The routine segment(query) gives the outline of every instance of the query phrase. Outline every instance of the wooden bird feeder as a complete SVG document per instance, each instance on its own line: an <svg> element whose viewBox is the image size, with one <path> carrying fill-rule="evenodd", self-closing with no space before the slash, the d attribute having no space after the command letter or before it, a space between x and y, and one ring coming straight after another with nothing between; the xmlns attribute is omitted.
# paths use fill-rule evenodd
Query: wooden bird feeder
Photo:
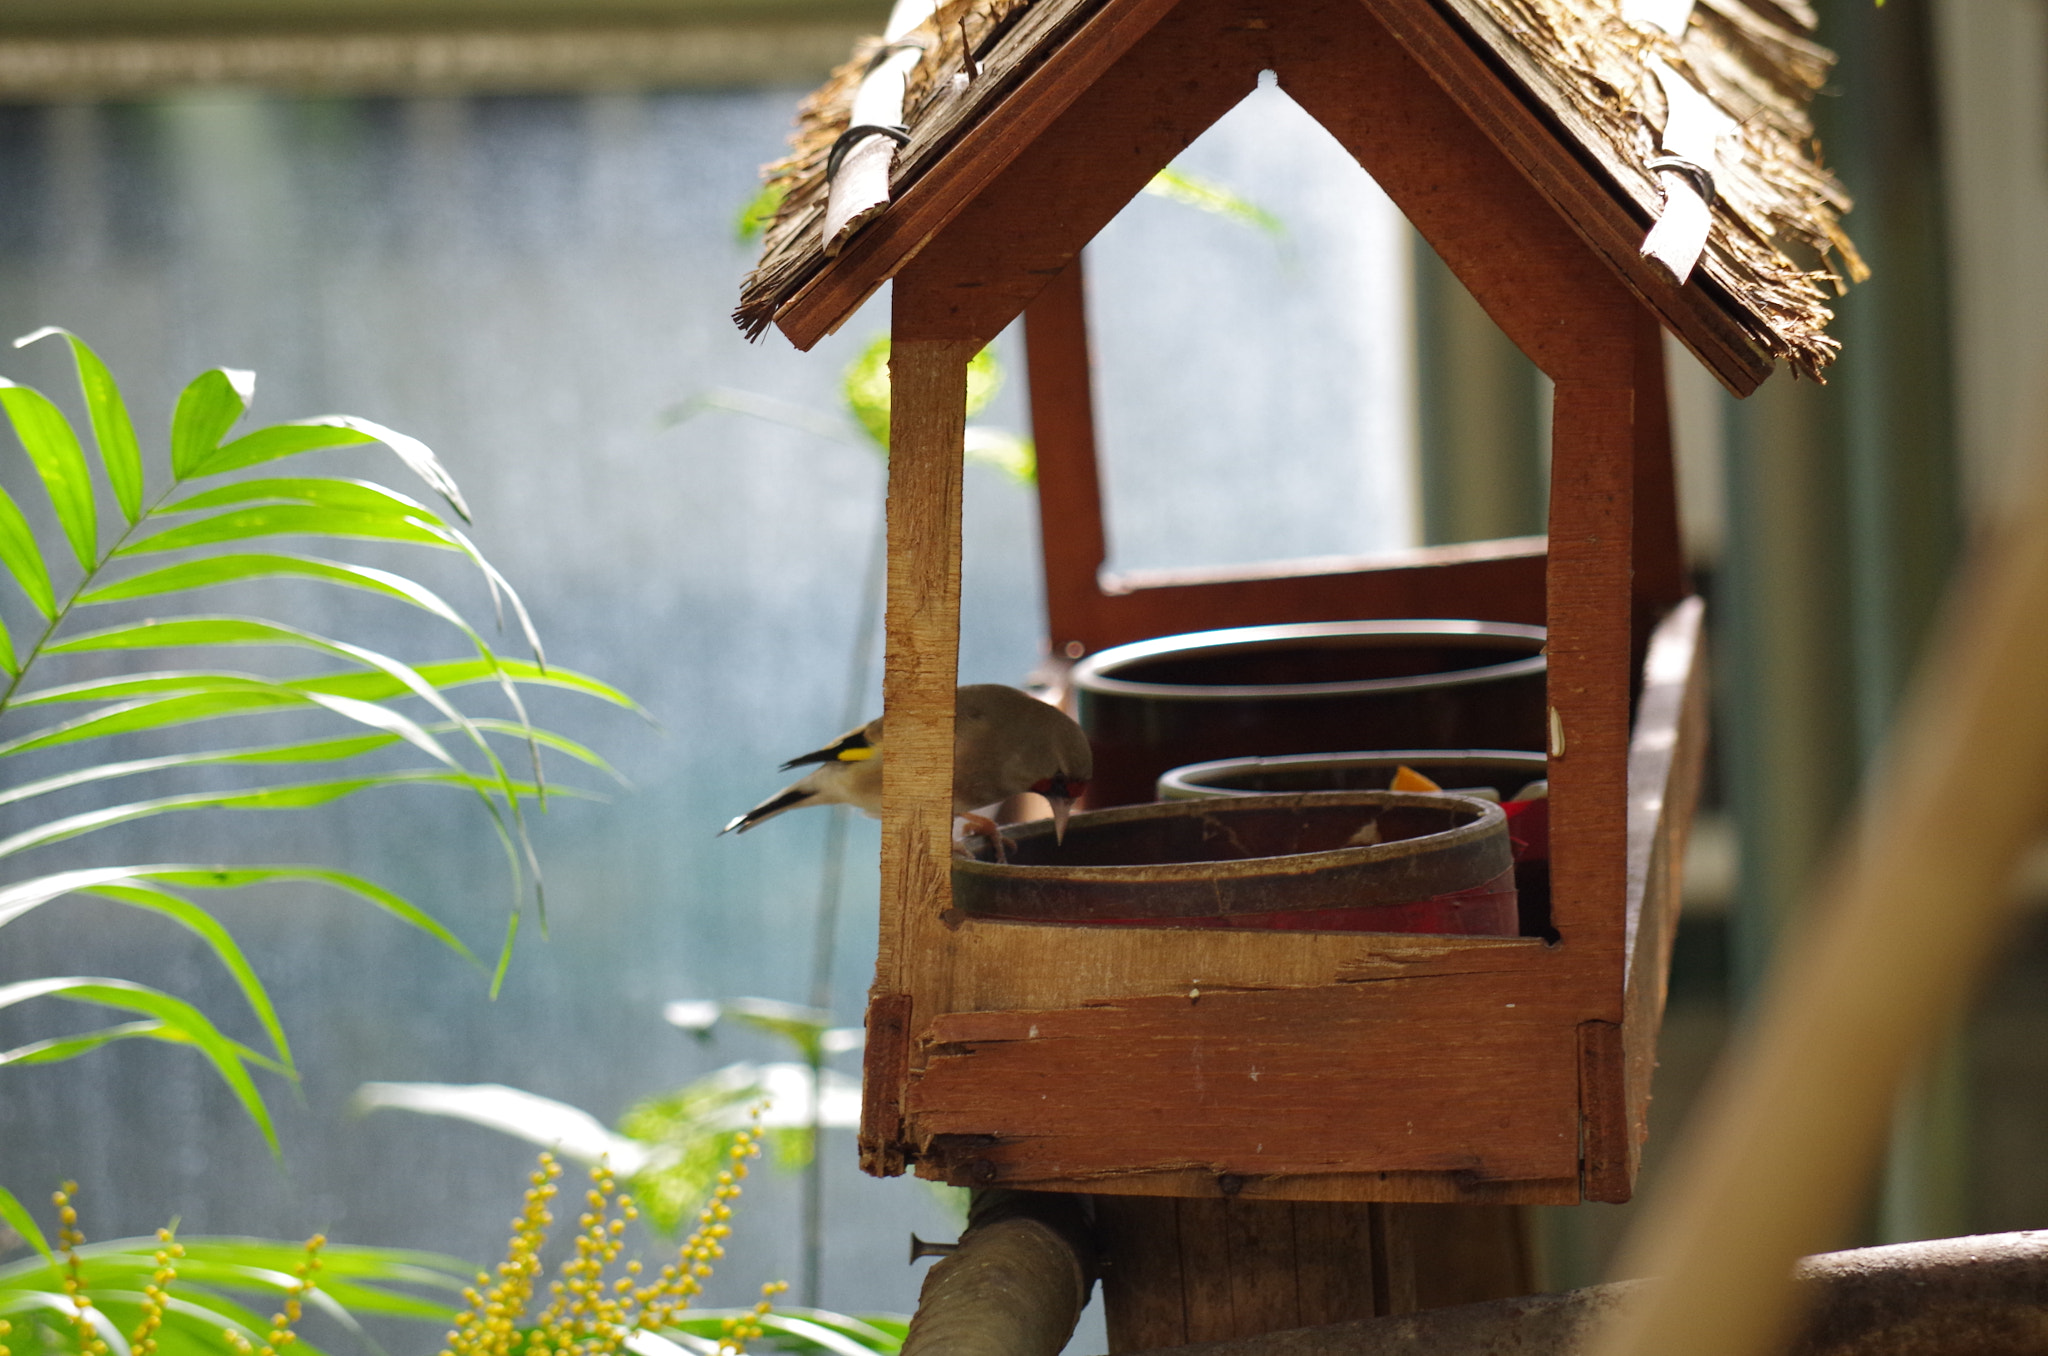
<svg viewBox="0 0 2048 1356"><path fill-rule="evenodd" d="M1559 0L978 0L906 22L808 104L782 210L738 317L755 334L772 322L804 349L837 327L884 281L894 279L886 699L888 725L880 948L870 1005L861 1149L866 1170L989 1185L1117 1194L1323 1201L1546 1203L1628 1199L1642 1141L1686 832L1702 757L1701 603L1689 595L1679 547L1660 329L1668 329L1739 396L1784 362L1812 376L1830 359L1819 261L1839 249L1840 190L1808 158L1803 106L1826 69L1791 0L1703 0L1699 6ZM1369 618L1464 618L1547 625L1553 944L1537 938L1074 927L962 917L950 910L951 777L967 363L1024 314L1053 653L1075 656L1129 640L1216 627ZM1355 156L1555 389L1548 538L1416 550L1390 560L1105 578L1080 250L1174 156L1254 89L1263 71Z"/></svg>

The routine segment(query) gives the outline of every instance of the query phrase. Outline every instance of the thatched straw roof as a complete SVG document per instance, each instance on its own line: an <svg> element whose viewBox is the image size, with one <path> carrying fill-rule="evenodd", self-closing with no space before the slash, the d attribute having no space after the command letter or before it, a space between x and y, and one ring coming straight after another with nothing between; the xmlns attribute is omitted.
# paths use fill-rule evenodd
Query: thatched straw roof
<svg viewBox="0 0 2048 1356"><path fill-rule="evenodd" d="M1689 285L1712 298L1756 352L1816 379L1839 347L1824 331L1832 315L1826 300L1866 274L1840 224L1850 200L1820 162L1808 109L1834 58L1809 39L1815 20L1804 0L1697 0L1679 39L1637 16L1671 0L1435 0L1600 186L1648 227L1662 212L1665 196L1653 167L1668 116L1657 65L1682 75L1735 125L1720 141L1713 173L1715 196L1707 245ZM948 0L910 37L927 49L908 78L903 107L908 136L890 178L898 199L959 139L1096 12L1121 0ZM734 317L751 338L763 333L781 309L830 264L821 234L830 150L847 127L852 98L881 44L867 43L800 107L791 155L763 171L785 193ZM971 48L976 77L963 78Z"/></svg>

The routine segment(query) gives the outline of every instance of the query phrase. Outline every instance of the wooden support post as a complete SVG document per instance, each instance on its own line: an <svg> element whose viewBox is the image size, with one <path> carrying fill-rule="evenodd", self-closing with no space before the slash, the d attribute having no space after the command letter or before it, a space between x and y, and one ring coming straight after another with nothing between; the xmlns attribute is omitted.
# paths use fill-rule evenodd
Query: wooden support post
<svg viewBox="0 0 2048 1356"><path fill-rule="evenodd" d="M907 995L940 1005L946 1001L944 950L932 937L950 903L953 732L958 640L962 483L967 364L981 345L970 340L918 338L915 326L900 323L915 288L901 282L896 293L899 322L891 353L892 404L884 706L886 720L881 871L883 886L876 980L870 1003L871 1037L865 1058L867 1086L875 1093L864 1102L861 1141L863 1166L873 1173L902 1172L900 1095L917 1018ZM923 964L923 988L913 983L912 967Z"/></svg>
<svg viewBox="0 0 2048 1356"><path fill-rule="evenodd" d="M1025 337L1032 433L1037 452L1038 488L1049 641L1054 657L1077 658L1087 649L1083 638L1099 634L1100 573L1108 552L1097 460L1082 258L1078 254L1026 309Z"/></svg>
<svg viewBox="0 0 2048 1356"><path fill-rule="evenodd" d="M1560 379L1555 396L1549 571L1549 776L1553 836L1551 917L1564 945L1580 949L1581 962L1611 974L1612 1007L1580 1025L1580 1082L1582 1102L1582 1188L1588 1200L1621 1201L1630 1197L1629 1132L1621 1095L1623 1050L1621 1041L1624 923L1612 903L1626 896L1628 728L1610 715L1630 708L1633 643L1630 540L1635 472L1634 393L1625 349L1620 384Z"/></svg>
<svg viewBox="0 0 2048 1356"><path fill-rule="evenodd" d="M1534 1283L1521 1211L1513 1207L1289 1202L1242 1198L1097 1197L1094 1204L1104 1265L1103 1288L1110 1351L1123 1352L1245 1337L1527 1293Z"/></svg>

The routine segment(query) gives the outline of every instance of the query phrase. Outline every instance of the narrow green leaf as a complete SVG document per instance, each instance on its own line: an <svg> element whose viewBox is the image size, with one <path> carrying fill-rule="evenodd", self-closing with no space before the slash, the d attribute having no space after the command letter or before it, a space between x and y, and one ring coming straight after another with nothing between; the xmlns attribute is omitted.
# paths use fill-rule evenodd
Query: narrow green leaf
<svg viewBox="0 0 2048 1356"><path fill-rule="evenodd" d="M129 867L81 869L52 874L0 888L0 925L4 925L46 902L94 886L133 879L138 869Z"/></svg>
<svg viewBox="0 0 2048 1356"><path fill-rule="evenodd" d="M229 866L181 864L144 865L81 869L48 875L0 888L0 926L49 901L71 893L96 891L138 881L150 881L191 889L237 889L258 884L294 881L323 885L358 897L435 938L468 960L477 960L467 947L435 918L398 895L362 877L333 869L296 865Z"/></svg>
<svg viewBox="0 0 2048 1356"><path fill-rule="evenodd" d="M4 488L0 488L0 563L4 563L31 604L47 619L55 618L56 606L52 584L38 544L20 508Z"/></svg>
<svg viewBox="0 0 2048 1356"><path fill-rule="evenodd" d="M52 1267L56 1266L56 1259L47 1241L33 1217L23 1205L4 1186L0 1186L0 1220L4 1220L21 1238L30 1243Z"/></svg>
<svg viewBox="0 0 2048 1356"><path fill-rule="evenodd" d="M415 670L436 688L445 689L497 679L500 672L518 684L562 688L595 697L622 708L646 714L630 696L590 676L558 667L543 668L523 661L500 658L495 666L480 660L458 660L416 665ZM310 691L318 691L373 700L401 694L402 688L390 679L374 673L328 675L290 680L287 685Z"/></svg>
<svg viewBox="0 0 2048 1356"><path fill-rule="evenodd" d="M50 335L61 335L69 342L102 464L126 520L132 523L139 517L144 477L137 437L117 384L97 353L76 335L56 327L46 327L13 342L17 349Z"/></svg>
<svg viewBox="0 0 2048 1356"><path fill-rule="evenodd" d="M90 679L17 693L13 706L18 708L180 693L225 692L285 690L281 685L256 675L224 671L190 670L162 670Z"/></svg>
<svg viewBox="0 0 2048 1356"><path fill-rule="evenodd" d="M553 732L537 727L527 727L514 722L488 718L472 718L470 723L479 730L522 739L532 738L543 746L565 754L601 771L622 786L630 788L632 784L618 769L593 750ZM428 726L431 731L442 732L442 725ZM0 803L4 803L4 792L0 792Z"/></svg>
<svg viewBox="0 0 2048 1356"><path fill-rule="evenodd" d="M312 536L366 540L389 540L454 550L443 531L423 525L411 517L304 505L270 505L242 509L167 528L129 543L115 552L115 558L278 536Z"/></svg>
<svg viewBox="0 0 2048 1356"><path fill-rule="evenodd" d="M293 742L276 745L185 754L94 765L34 781L0 789L0 806L83 785L153 772L212 765L264 765L342 761L386 748L401 741L397 735L376 734L350 738ZM602 762L592 764L610 772Z"/></svg>
<svg viewBox="0 0 2048 1356"><path fill-rule="evenodd" d="M509 776L475 724L413 668L393 658L348 643L331 640L300 629L244 618L185 618L163 623L149 622L79 639L80 648L107 648L133 644L154 633L160 642L165 638L246 644L282 644L314 649L378 671L398 685L393 693L409 693L426 701L469 738L503 781ZM138 680L108 680L96 687L90 683L32 693L31 700L48 700L52 692L74 701L80 688L89 689L92 696L107 696L106 684ZM433 745L421 742L421 727L401 728L386 721L386 726L444 762L452 762ZM539 733L524 725L520 730L538 762ZM308 692L309 698L327 706L350 698ZM364 723L379 724L358 713Z"/></svg>
<svg viewBox="0 0 2048 1356"><path fill-rule="evenodd" d="M228 554L187 561L104 585L79 597L82 604L95 604L154 596L245 580L279 577L298 577L330 582L403 600L430 612L469 632L470 628L448 604L426 588L402 576L370 567L301 556L274 554Z"/></svg>
<svg viewBox="0 0 2048 1356"><path fill-rule="evenodd" d="M306 644L311 633L254 618L203 615L149 620L55 640L43 646L45 655L219 645ZM314 636L319 648L332 648L332 644Z"/></svg>
<svg viewBox="0 0 2048 1356"><path fill-rule="evenodd" d="M143 1019L74 1035L31 1042L0 1052L0 1066L11 1064L29 1065L64 1062L123 1039L142 1038L164 1039L165 1024L155 1019Z"/></svg>
<svg viewBox="0 0 2048 1356"><path fill-rule="evenodd" d="M246 1067L253 1052L224 1036L196 1007L160 991L130 981L101 977L46 977L0 986L0 1010L37 998L52 997L135 1012L158 1019L164 1026L155 1038L191 1044L205 1056L235 1095L276 1154L280 1150L268 1110ZM0 1054L0 1066L8 1060Z"/></svg>
<svg viewBox="0 0 2048 1356"><path fill-rule="evenodd" d="M434 511L407 496L373 482L342 477L314 476L248 479L230 482L157 507L156 515L176 515L257 503L287 503L365 512L390 511L415 513L431 521L442 521Z"/></svg>
<svg viewBox="0 0 2048 1356"><path fill-rule="evenodd" d="M201 374L186 386L179 398L172 420L170 454L173 473L180 481L201 473L198 467L215 452L221 439L246 413L253 394L254 374L245 370L217 368Z"/></svg>
<svg viewBox="0 0 2048 1356"><path fill-rule="evenodd" d="M288 1069L295 1068L290 1048L272 1000L245 955L228 930L204 910L170 891L144 884L105 884L86 888L85 893L165 916L205 941L236 982L271 1041L275 1056Z"/></svg>
<svg viewBox="0 0 2048 1356"><path fill-rule="evenodd" d="M471 962L477 959L465 944L431 915L396 894L361 877L337 870L303 866L181 867L164 866L135 868L135 876L193 888L239 888L253 884L281 881L303 881L325 885L355 895L442 942Z"/></svg>
<svg viewBox="0 0 2048 1356"><path fill-rule="evenodd" d="M507 928L501 951L494 969L489 989L489 997L493 1002L498 997L504 980L508 972L521 920L521 914L515 909L508 914Z"/></svg>
<svg viewBox="0 0 2048 1356"><path fill-rule="evenodd" d="M320 806L372 788L415 785L446 785L475 791L504 789L499 780L461 772L412 770L317 782L234 791L188 793L102 808L31 827L0 842L0 858L122 823L171 812L208 809L261 810L299 809ZM538 794L531 782L512 782L513 795L529 800ZM567 787L560 793L580 800L596 798Z"/></svg>
<svg viewBox="0 0 2048 1356"><path fill-rule="evenodd" d="M10 678L18 676L21 670L19 661L13 646L11 635L3 621L0 621L0 671Z"/></svg>
<svg viewBox="0 0 2048 1356"><path fill-rule="evenodd" d="M0 744L0 755L213 718L303 705L290 692L254 686L244 690L227 690L177 695L116 706Z"/></svg>
<svg viewBox="0 0 2048 1356"><path fill-rule="evenodd" d="M324 415L258 430L218 449L202 461L198 475L220 474L318 448L380 441L453 508L465 522L471 515L455 482L425 443L365 419L347 415Z"/></svg>
<svg viewBox="0 0 2048 1356"><path fill-rule="evenodd" d="M294 421L260 428L213 449L194 464L189 478L205 477L316 450L375 442L375 438L348 428Z"/></svg>
<svg viewBox="0 0 2048 1356"><path fill-rule="evenodd" d="M18 437L48 491L57 520L82 568L89 570L96 564L97 520L91 477L78 438L60 409L39 392L0 378L0 399Z"/></svg>

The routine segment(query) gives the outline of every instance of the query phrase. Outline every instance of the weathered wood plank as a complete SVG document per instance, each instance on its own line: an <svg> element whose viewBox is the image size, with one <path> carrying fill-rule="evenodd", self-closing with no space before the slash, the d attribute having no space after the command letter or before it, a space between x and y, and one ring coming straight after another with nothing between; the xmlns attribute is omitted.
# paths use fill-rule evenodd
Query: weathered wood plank
<svg viewBox="0 0 2048 1356"><path fill-rule="evenodd" d="M1646 1137L1657 1039L1666 997L1671 950L1679 922L1685 849L1704 767L1708 720L1703 602L1693 597L1671 612L1651 638L1630 754L1629 863L1626 910L1628 963L1622 1036L1630 1177L1636 1172Z"/></svg>
<svg viewBox="0 0 2048 1356"><path fill-rule="evenodd" d="M870 996L866 1018L866 1040L863 1052L862 1102L859 1147L862 1170L877 1176L899 1175L904 1169L902 1095L908 1083L910 1069L912 998L908 993L876 992Z"/></svg>
<svg viewBox="0 0 2048 1356"><path fill-rule="evenodd" d="M1635 372L1632 543L1633 630L1636 638L1635 663L1642 663L1651 631L1667 612L1681 603L1691 592L1681 531L1663 333L1653 316L1638 311L1634 318Z"/></svg>
<svg viewBox="0 0 2048 1356"><path fill-rule="evenodd" d="M1552 836L1551 919L1567 945L1597 949L1610 972L1604 984L1613 1005L1598 1016L1620 1022L1623 918L1617 905L1626 895L1626 776L1631 686L1631 541L1634 429L1632 392L1628 386L1559 382L1555 392L1550 522L1548 688L1552 716L1549 767Z"/></svg>
<svg viewBox="0 0 2048 1356"><path fill-rule="evenodd" d="M1518 938L1127 928L1114 929L968 920L948 935L953 963L952 1010L959 1013L1074 1007L1091 1002L1236 989L1292 990L1343 983L1461 975L1499 976L1504 982L1544 984L1560 994L1577 994L1571 1020L1599 1014L1603 1001L1579 990L1577 957L1532 938Z"/></svg>
<svg viewBox="0 0 2048 1356"><path fill-rule="evenodd" d="M1568 1205L1582 1201L1576 1165L1569 1176L1509 1181L1477 1180L1464 1173L1381 1171L1224 1178L1205 1170L1180 1168L1131 1173L1119 1171L1095 1176L1015 1180L1014 1185L1026 1189L1102 1195L1164 1197L1191 1199L1230 1195L1251 1199L1352 1204L1363 1201L1471 1206ZM915 1165L920 1178L971 1185L970 1175L958 1169L970 1151L944 1142ZM1219 1180L1227 1182L1229 1193L1218 1187Z"/></svg>
<svg viewBox="0 0 2048 1356"><path fill-rule="evenodd" d="M1425 548L1379 557L1277 562L1233 568L1126 572L1105 578L1103 594L1093 603L1094 630L1072 629L1087 651L1153 636L1218 627L1383 617L1450 617L1543 624L1543 538Z"/></svg>
<svg viewBox="0 0 2048 1356"><path fill-rule="evenodd" d="M1633 1162L1624 1073L1625 1060L1620 1025L1611 1022L1590 1021L1580 1025L1578 1050L1581 1139L1581 1190L1587 1200L1612 1203L1627 1202L1633 1191Z"/></svg>
<svg viewBox="0 0 2048 1356"><path fill-rule="evenodd" d="M881 874L883 883L875 995L910 994L918 1012L942 1011L947 1001L941 917L950 906L954 689L957 669L962 464L967 365L977 348L971 342L897 335L891 354L893 404L887 522L889 548L883 702L887 718ZM886 1108L871 1125L864 1105L864 1150L885 1170L894 1160L886 1146ZM897 297L914 310L917 291L908 279Z"/></svg>
<svg viewBox="0 0 2048 1356"><path fill-rule="evenodd" d="M909 1137L923 1147L940 1137L964 1137L988 1182L1078 1177L1186 1166L1239 1177L1377 1170L1454 1172L1478 1181L1553 1178L1575 1169L1578 1157L1576 1029L1560 1019L1571 1007L1534 984L1510 990L1477 976L1275 993L1231 992L1032 1013L952 1014L938 1017L920 1033L906 1105Z"/></svg>
<svg viewBox="0 0 2048 1356"><path fill-rule="evenodd" d="M1051 653L1077 659L1067 648L1071 642L1086 652L1102 629L1096 614L1101 592L1097 576L1108 556L1096 441L1083 260L1078 254L1025 309L1024 333L1031 427L1036 453L1041 552Z"/></svg>

